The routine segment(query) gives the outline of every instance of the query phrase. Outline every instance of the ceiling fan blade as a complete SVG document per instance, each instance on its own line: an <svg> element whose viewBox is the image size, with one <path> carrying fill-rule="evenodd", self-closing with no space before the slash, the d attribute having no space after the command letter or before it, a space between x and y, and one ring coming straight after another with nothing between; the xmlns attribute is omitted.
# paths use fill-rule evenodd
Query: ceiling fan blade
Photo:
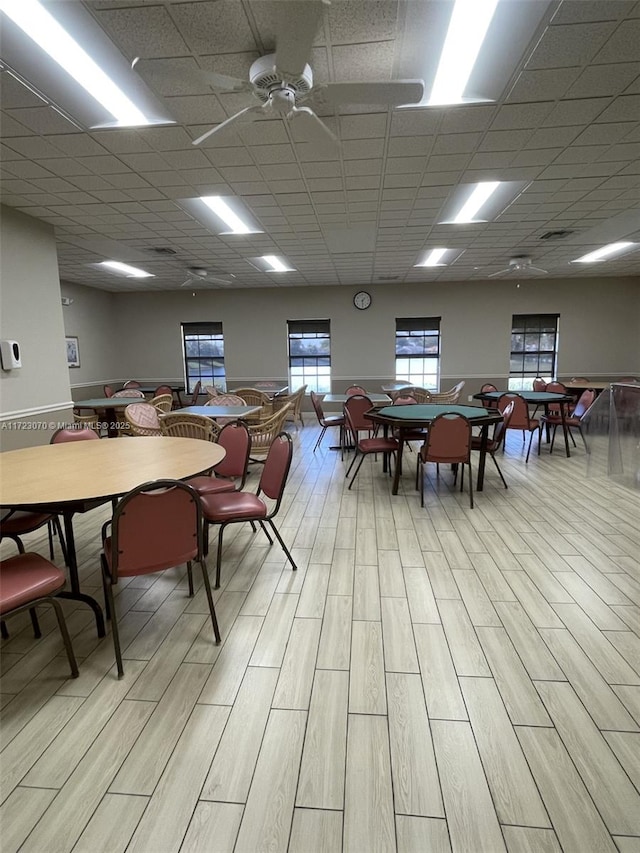
<svg viewBox="0 0 640 853"><path fill-rule="evenodd" d="M533 272L538 272L544 274L548 274L548 271L543 269L532 266L531 265L528 269Z"/></svg>
<svg viewBox="0 0 640 853"><path fill-rule="evenodd" d="M359 83L330 83L323 87L318 87L318 97L330 105L337 105L345 103L354 104L378 104L397 105L418 103L422 98L424 93L424 84L422 80L397 80L395 81Z"/></svg>
<svg viewBox="0 0 640 853"><path fill-rule="evenodd" d="M183 282L179 285L181 288L184 287L188 285L192 285L197 281L193 277L189 277L188 279Z"/></svg>
<svg viewBox="0 0 640 853"><path fill-rule="evenodd" d="M210 71L202 71L202 76L211 87L222 92L253 92L253 87L249 81L225 75Z"/></svg>
<svg viewBox="0 0 640 853"><path fill-rule="evenodd" d="M196 146L200 144L208 138L240 120L244 122L256 120L258 114L264 111L264 106L251 106L242 110L233 116L208 131L192 142L192 145Z"/></svg>
<svg viewBox="0 0 640 853"><path fill-rule="evenodd" d="M511 268L506 268L499 271L489 275L488 278L499 277L503 276L507 273L513 270L509 269Z"/></svg>
<svg viewBox="0 0 640 853"><path fill-rule="evenodd" d="M329 141L335 145L340 146L340 141L324 122L308 107L294 107L287 117L290 118L295 118L299 126L306 126L310 130L309 141L312 141L319 136L325 141Z"/></svg>
<svg viewBox="0 0 640 853"><path fill-rule="evenodd" d="M213 283L225 285L229 285L233 283L233 279L229 279L217 276L207 275L206 282L209 283Z"/></svg>
<svg viewBox="0 0 640 853"><path fill-rule="evenodd" d="M324 2L317 0L276 0L277 27L276 32L276 70L285 79L294 79L301 74L309 60L315 36L322 19Z"/></svg>

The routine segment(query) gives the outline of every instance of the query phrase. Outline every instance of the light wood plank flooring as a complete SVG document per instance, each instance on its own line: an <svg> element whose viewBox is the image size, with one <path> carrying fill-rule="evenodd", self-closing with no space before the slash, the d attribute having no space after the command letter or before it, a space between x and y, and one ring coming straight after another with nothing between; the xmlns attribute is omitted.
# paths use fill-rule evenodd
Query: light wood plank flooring
<svg viewBox="0 0 640 853"><path fill-rule="evenodd" d="M64 603L82 675L72 681L53 618L42 612L43 639L34 640L27 615L10 620L2 654L0 788L1 850L53 853L68 851L159 853L340 853L487 853L640 851L640 494L603 477L587 477L586 455L580 445L571 458L544 450L526 465L520 434L510 433L501 465L510 487L505 491L491 463L473 511L446 469L428 465L424 509L414 488L415 455L407 452L400 493L394 497L380 460L367 459L351 492L346 489L345 462L326 445L312 454L318 428L310 421L294 435L294 461L278 525L300 568L294 574L279 547L243 525L227 529L221 587L215 594L223 642L215 647L202 583L188 599L184 568L120 583L117 596L126 678L117 681L110 636L99 642L87 607ZM99 536L108 506L75 519L83 589L100 599ZM47 554L45 536L40 532L26 537L27 548ZM210 572L213 576L216 530L211 531ZM3 542L2 556L16 553L13 543Z"/></svg>

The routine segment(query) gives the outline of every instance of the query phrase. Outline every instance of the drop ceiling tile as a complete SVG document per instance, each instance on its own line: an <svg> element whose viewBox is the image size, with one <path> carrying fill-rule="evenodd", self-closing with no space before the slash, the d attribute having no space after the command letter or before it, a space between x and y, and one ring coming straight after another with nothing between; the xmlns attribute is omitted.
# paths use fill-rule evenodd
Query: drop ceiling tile
<svg viewBox="0 0 640 853"><path fill-rule="evenodd" d="M485 134L478 148L478 152L505 151L519 150L524 147L532 134L531 129L526 130L490 131Z"/></svg>
<svg viewBox="0 0 640 853"><path fill-rule="evenodd" d="M364 160L349 160L344 163L344 172L346 176L361 175L379 175L382 171L382 167L383 163L382 159L374 159Z"/></svg>
<svg viewBox="0 0 640 853"><path fill-rule="evenodd" d="M538 129L530 136L524 148L534 148L538 149L547 148L551 148L557 145L564 146L571 144L580 133L580 128L576 126L571 126L567 127L555 127L552 129Z"/></svg>
<svg viewBox="0 0 640 853"><path fill-rule="evenodd" d="M387 173L390 174L414 173L416 174L421 173L426 168L427 158L423 157L403 157L399 158L387 158Z"/></svg>
<svg viewBox="0 0 640 853"><path fill-rule="evenodd" d="M555 159L563 150L562 148L551 148L533 149L520 150L512 159L510 165L515 167L520 166L542 166L551 164Z"/></svg>
<svg viewBox="0 0 640 853"><path fill-rule="evenodd" d="M513 86L506 99L506 103L525 103L537 101L552 101L563 97L580 72L580 67L570 67L566 68L558 68L533 70L525 69L520 75Z"/></svg>
<svg viewBox="0 0 640 853"><path fill-rule="evenodd" d="M358 139L380 137L384 137L386 133L387 115L380 113L379 114L342 116L340 118L340 136L342 140L351 139Z"/></svg>
<svg viewBox="0 0 640 853"><path fill-rule="evenodd" d="M591 60L615 29L615 23L611 22L588 23L551 26L547 28L528 63L528 67L532 69L543 68L555 68L584 65Z"/></svg>
<svg viewBox="0 0 640 853"><path fill-rule="evenodd" d="M573 2L563 4L554 17L554 22L559 24L597 21L616 20L630 13L635 0L618 0L612 4L609 0L581 0Z"/></svg>
<svg viewBox="0 0 640 853"><path fill-rule="evenodd" d="M581 145L577 146L572 146L564 150L556 159L556 164L577 163L590 163L600 158L601 155L608 150L607 146L588 146Z"/></svg>
<svg viewBox="0 0 640 853"><path fill-rule="evenodd" d="M584 130L575 140L575 145L609 144L613 144L625 138L631 128L635 127L634 122L612 122L592 125Z"/></svg>
<svg viewBox="0 0 640 853"><path fill-rule="evenodd" d="M506 152L493 152L489 153L481 153L473 155L467 166L467 170L499 169L505 165L510 164L513 154Z"/></svg>
<svg viewBox="0 0 640 853"><path fill-rule="evenodd" d="M554 107L542 121L543 126L587 125L604 112L610 102L610 98L593 98L561 101Z"/></svg>
<svg viewBox="0 0 640 853"><path fill-rule="evenodd" d="M289 144L275 145L254 146L251 150L251 154L257 164L276 164L291 163L295 160L292 146Z"/></svg>
<svg viewBox="0 0 640 853"><path fill-rule="evenodd" d="M37 163L25 160L17 160L4 164L3 168L9 174L20 178L32 180L37 178L52 177L52 174Z"/></svg>
<svg viewBox="0 0 640 853"><path fill-rule="evenodd" d="M637 121L640 114L640 95L625 95L617 98L605 109L598 115L597 122Z"/></svg>
<svg viewBox="0 0 640 853"><path fill-rule="evenodd" d="M376 42L394 38L396 33L398 3L394 0L350 0L349 3L332 4L328 9L328 19L332 44L356 44L360 42Z"/></svg>
<svg viewBox="0 0 640 853"><path fill-rule="evenodd" d="M184 125L197 125L205 123L211 126L226 120L227 115L216 95L183 96L166 98L165 103L172 116Z"/></svg>
<svg viewBox="0 0 640 853"><path fill-rule="evenodd" d="M640 62L634 62L605 65L591 66L585 69L576 82L567 93L567 98L578 98L621 94L640 74Z"/></svg>
<svg viewBox="0 0 640 853"><path fill-rule="evenodd" d="M444 134L438 135L435 139L432 151L433 154L449 154L470 153L475 150L482 137L480 132L474 133Z"/></svg>
<svg viewBox="0 0 640 853"><path fill-rule="evenodd" d="M544 102L531 104L512 104L500 107L491 125L491 131L525 129L529 128L534 129L538 127L549 114L555 105L551 102Z"/></svg>
<svg viewBox="0 0 640 853"><path fill-rule="evenodd" d="M343 143L342 153L345 160L354 159L359 159L378 158L382 156L384 149L384 141L381 139L374 139L370 140L348 140Z"/></svg>
<svg viewBox="0 0 640 853"><path fill-rule="evenodd" d="M288 144L289 140L284 122L280 119L272 119L270 120L262 120L258 122L247 124L238 128L238 134L242 140L247 145L271 145Z"/></svg>
<svg viewBox="0 0 640 853"><path fill-rule="evenodd" d="M323 190L332 191L342 191L344 187L342 178L321 179L317 179L308 179L307 184L308 188L311 193L316 193Z"/></svg>
<svg viewBox="0 0 640 853"><path fill-rule="evenodd" d="M99 22L111 36L126 56L130 58L138 56L145 58L183 56L189 52L186 44L165 8L158 6L147 6L132 8L121 8L108 11L99 11L95 14Z"/></svg>
<svg viewBox="0 0 640 853"><path fill-rule="evenodd" d="M302 173L309 178L322 178L339 177L341 173L340 164L337 162L310 162L301 164Z"/></svg>
<svg viewBox="0 0 640 853"><path fill-rule="evenodd" d="M435 119L441 119L441 125L438 131L445 134L454 134L468 132L483 131L490 126L498 110L498 106L492 105L485 106L466 106L462 108L455 108L444 110L429 110Z"/></svg>
<svg viewBox="0 0 640 853"><path fill-rule="evenodd" d="M598 158L601 161L616 161L620 160L626 162L630 160L637 161L640 156L640 142L633 142L631 143L623 143L612 146L602 152Z"/></svg>
<svg viewBox="0 0 640 853"><path fill-rule="evenodd" d="M28 128L39 134L48 134L67 133L74 128L73 124L59 112L50 106L41 106L30 108L7 110L6 114Z"/></svg>
<svg viewBox="0 0 640 853"><path fill-rule="evenodd" d="M623 21L594 58L594 63L599 64L610 62L615 63L638 62L638 45L640 41L640 19Z"/></svg>
<svg viewBox="0 0 640 853"><path fill-rule="evenodd" d="M105 131L94 131L92 134L94 139L107 150L114 154L148 152L152 150L147 143L137 131L131 130L110 129Z"/></svg>
<svg viewBox="0 0 640 853"><path fill-rule="evenodd" d="M217 2L200 2L173 4L171 8L171 14L182 36L192 50L197 53L230 53L256 50L256 43L250 28L243 6L233 0L217 0Z"/></svg>
<svg viewBox="0 0 640 853"><path fill-rule="evenodd" d="M301 178L301 174L299 166L293 162L286 164L264 165L259 169L264 179L269 181L290 180L297 180Z"/></svg>

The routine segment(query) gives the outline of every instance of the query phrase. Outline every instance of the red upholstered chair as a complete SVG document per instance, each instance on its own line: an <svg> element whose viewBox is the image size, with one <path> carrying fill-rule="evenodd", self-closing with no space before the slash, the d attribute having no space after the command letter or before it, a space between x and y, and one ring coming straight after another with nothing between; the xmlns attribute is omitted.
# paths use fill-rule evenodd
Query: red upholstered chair
<svg viewBox="0 0 640 853"><path fill-rule="evenodd" d="M575 448L575 441L571 433L571 428L577 428L583 441L587 454L589 451L585 436L582 429L582 422L587 412L594 403L596 396L596 392L592 389L586 389L581 395L571 416L565 416L565 424L569 431L569 433ZM551 438L550 452L552 452L555 439L556 431L558 426L562 426L562 418L560 414L548 414L541 417L541 425L549 426L553 426L552 439Z"/></svg>
<svg viewBox="0 0 640 853"><path fill-rule="evenodd" d="M126 387L119 391L114 396L121 397L127 397L144 399L145 396L143 392L133 387Z"/></svg>
<svg viewBox="0 0 640 853"><path fill-rule="evenodd" d="M217 438L217 443L225 449L225 457L219 464L214 467L214 475L202 475L190 478L186 482L196 490L200 496L207 494L232 491L243 488L246 480L251 448L251 437L246 424L242 421L237 420L224 424Z"/></svg>
<svg viewBox="0 0 640 853"><path fill-rule="evenodd" d="M54 444L78 441L93 440L99 440L100 436L92 429L88 427L83 426L79 427L67 427L59 429L51 436L50 444Z"/></svg>
<svg viewBox="0 0 640 853"><path fill-rule="evenodd" d="M37 553L22 553L17 556L0 562L0 617L3 623L6 618L28 608L33 614L33 608L38 605L50 604L54 609L70 666L72 677L77 678L79 673L61 605L53 596L64 587L66 579L64 572ZM37 619L33 626L37 627Z"/></svg>
<svg viewBox="0 0 640 853"><path fill-rule="evenodd" d="M494 384L490 383L486 383L481 386L480 393L485 393L494 392L498 390ZM488 409L495 408L495 401L491 400L482 400L482 406Z"/></svg>
<svg viewBox="0 0 640 853"><path fill-rule="evenodd" d="M421 429L417 428L410 431L405 431L404 436L404 441L409 449L412 450L410 441L423 441L426 435L426 429ZM415 405L419 403L413 395L400 393L393 398L392 405ZM399 434L398 431L394 431L394 436L398 438Z"/></svg>
<svg viewBox="0 0 640 853"><path fill-rule="evenodd" d="M235 491L203 495L201 499L204 523L220 525L218 543L215 588L220 587L221 564L224 530L229 523L258 522L270 543L274 544L265 525L268 523L286 555L294 571L297 567L273 521L280 507L291 463L293 450L291 437L285 432L281 432L274 439L267 454L256 494L240 491ZM269 499L272 503L269 507L261 495Z"/></svg>
<svg viewBox="0 0 640 853"><path fill-rule="evenodd" d="M103 525L101 564L107 614L111 616L113 640L119 679L124 675L112 586L122 577L130 577L158 572L187 563L189 597L194 595L191 561L200 562L216 643L221 641L202 544L202 516L200 500L195 490L183 482L174 480L158 480L138 486L122 498L115 509L112 520Z"/></svg>
<svg viewBox="0 0 640 853"><path fill-rule="evenodd" d="M372 408L372 402L366 395L358 394L353 394L348 397L344 404L345 427L345 431L352 432L352 439L354 444L357 444L358 438L360 432L366 432L368 437L371 437L375 430L374 424L364 417L364 413L368 411ZM347 419L347 409L351 417Z"/></svg>
<svg viewBox="0 0 640 853"><path fill-rule="evenodd" d="M530 438L525 462L528 463L531 447L534 432L538 431L538 456L540 452L541 425L539 420L529 415L529 411L527 403L522 396L514 392L509 392L500 396L498 403L498 409L503 413L510 402L514 402L514 406L509 424L508 429L513 429L522 430L524 442L527 431L530 435Z"/></svg>
<svg viewBox="0 0 640 853"><path fill-rule="evenodd" d="M345 475L348 477L356 461L360 455L360 460L351 480L348 485L348 489L352 488L353 483L359 472L365 457L370 454L381 453L386 455L387 459L398 450L399 444L397 438L387 437L373 437L358 439L359 432L372 426L371 422L365 421L369 426L363 426L356 421L355 417L360 415L362 405L361 401L366 400L370 408L370 401L366 397L354 396L347 400L344 407L346 426L354 437L355 451L354 457Z"/></svg>
<svg viewBox="0 0 640 853"><path fill-rule="evenodd" d="M20 554L25 554L25 549L20 537L29 533L33 532L46 525L48 526L48 535L50 558L54 559L53 544L53 529L58 534L65 563L66 561L66 548L58 517L53 513L5 509L0 520L0 539L7 538L13 540L16 544Z"/></svg>
<svg viewBox="0 0 640 853"><path fill-rule="evenodd" d="M362 386L356 385L351 385L346 389L345 393L347 396L358 395L362 395L367 396L367 391Z"/></svg>
<svg viewBox="0 0 640 853"><path fill-rule="evenodd" d="M104 385L103 387L103 391L104 395L108 398L114 396L114 390L112 386L110 385Z"/></svg>
<svg viewBox="0 0 640 853"><path fill-rule="evenodd" d="M509 488L508 487L497 461L495 454L501 447L504 448L504 441L513 411L514 405L513 401L507 405L502 413L504 419L495 425L492 437L487 439L486 452L489 453L493 461L505 488ZM471 450L481 451L482 441L481 436L472 435Z"/></svg>
<svg viewBox="0 0 640 853"><path fill-rule="evenodd" d="M124 383L123 388L127 389L136 389L140 387L140 383L138 381L134 380L129 380Z"/></svg>
<svg viewBox="0 0 640 853"><path fill-rule="evenodd" d="M345 421L344 415L325 415L321 401L321 396L311 390L310 395L311 400L318 422L322 429L314 447L313 452L319 447L328 427L340 427L340 442L342 450L343 448L343 432Z"/></svg>
<svg viewBox="0 0 640 853"><path fill-rule="evenodd" d="M461 480L461 491L464 483L464 464L469 466L469 486L470 508L474 507L473 496L471 461L471 452L472 430L469 420L465 417L459 414L451 412L444 412L436 417L430 424L425 442L420 449L417 462L417 474L419 481L421 501L421 506L424 506L424 465L428 462L434 462L438 464L462 465ZM456 467L454 479L454 485L458 476Z"/></svg>
<svg viewBox="0 0 640 853"><path fill-rule="evenodd" d="M547 389L547 384L545 380L540 377L536 377L533 381L532 386L532 390L535 392L545 392Z"/></svg>
<svg viewBox="0 0 640 853"><path fill-rule="evenodd" d="M155 397L161 395L168 394L173 395L173 390L170 385L165 384L157 386L154 392L153 396Z"/></svg>
<svg viewBox="0 0 640 853"><path fill-rule="evenodd" d="M201 392L201 382L197 381L194 387L190 403L191 406L194 406L198 404L198 398Z"/></svg>

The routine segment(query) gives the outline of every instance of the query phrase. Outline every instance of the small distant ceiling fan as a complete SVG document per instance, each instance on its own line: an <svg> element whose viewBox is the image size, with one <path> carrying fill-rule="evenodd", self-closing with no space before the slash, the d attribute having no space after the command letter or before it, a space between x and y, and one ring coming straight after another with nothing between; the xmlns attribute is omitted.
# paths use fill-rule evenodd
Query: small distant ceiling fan
<svg viewBox="0 0 640 853"><path fill-rule="evenodd" d="M418 103L424 94L423 80L400 80L377 82L330 83L314 86L312 70L308 64L316 32L322 20L323 7L330 4L321 0L277 0L273 4L277 9L276 52L259 58L250 66L249 81L206 71L200 72L200 77L218 93L246 93L253 96L259 103L249 105L225 121L217 125L193 141L192 145L199 145L208 138L240 122L251 122L261 116L280 117L288 121L295 119L298 125L305 124L322 138L338 144L338 139L313 109L324 109L346 104L372 104L397 105ZM146 62L134 60L133 65L144 72ZM158 69L158 60L153 66Z"/></svg>
<svg viewBox="0 0 640 853"><path fill-rule="evenodd" d="M190 267L187 271L188 278L179 287L201 287L207 284L217 284L228 285L232 284L235 277L232 273L226 277L215 275L210 275L207 269L199 267Z"/></svg>
<svg viewBox="0 0 640 853"><path fill-rule="evenodd" d="M522 255L513 257L509 260L508 267L490 275L487 277L497 277L506 276L513 273L538 274L545 274L549 271L533 266L531 257Z"/></svg>

